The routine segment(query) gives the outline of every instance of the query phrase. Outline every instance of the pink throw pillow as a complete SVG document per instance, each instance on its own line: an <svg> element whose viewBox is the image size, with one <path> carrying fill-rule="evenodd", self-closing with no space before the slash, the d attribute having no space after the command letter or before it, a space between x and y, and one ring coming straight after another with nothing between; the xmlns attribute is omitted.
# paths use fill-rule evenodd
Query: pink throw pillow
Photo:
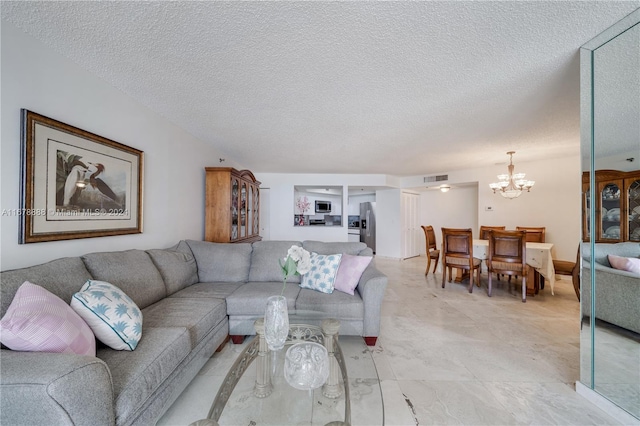
<svg viewBox="0 0 640 426"><path fill-rule="evenodd" d="M614 269L622 270L640 275L640 258L629 258L613 255L608 255L609 262Z"/></svg>
<svg viewBox="0 0 640 426"><path fill-rule="evenodd" d="M337 274L334 285L334 289L348 294L353 295L362 274L372 260L372 256L358 256L343 254L342 259Z"/></svg>
<svg viewBox="0 0 640 426"><path fill-rule="evenodd" d="M57 296L40 286L25 281L19 288L4 316L0 321L0 342L12 350L23 351L63 353L72 353L80 355L96 356L96 344L93 332L84 321L70 306Z"/></svg>

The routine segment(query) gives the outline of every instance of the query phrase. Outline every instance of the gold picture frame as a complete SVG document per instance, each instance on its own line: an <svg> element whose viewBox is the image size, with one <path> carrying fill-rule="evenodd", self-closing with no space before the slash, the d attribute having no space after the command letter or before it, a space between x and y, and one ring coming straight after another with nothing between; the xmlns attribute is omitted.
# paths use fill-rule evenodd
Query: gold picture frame
<svg viewBox="0 0 640 426"><path fill-rule="evenodd" d="M29 243L142 233L143 152L134 148L22 108L21 113L21 208L16 212L20 217L19 243Z"/></svg>

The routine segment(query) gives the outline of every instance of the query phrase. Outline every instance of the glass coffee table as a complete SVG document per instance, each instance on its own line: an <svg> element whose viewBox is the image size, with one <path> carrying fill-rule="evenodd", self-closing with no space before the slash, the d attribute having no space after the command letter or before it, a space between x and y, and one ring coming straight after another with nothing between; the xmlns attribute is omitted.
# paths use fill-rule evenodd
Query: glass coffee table
<svg viewBox="0 0 640 426"><path fill-rule="evenodd" d="M322 319L319 325L296 323L305 320L305 316L291 315L289 333L284 349L277 351L270 351L264 338L264 320L259 318L255 323L256 335L241 353L227 374L219 389L206 419L195 422L190 426L267 425L324 425L331 426L384 424L383 402L380 384L370 351L361 337L349 336L338 338L340 322L334 319ZM330 372L325 384L315 390L299 390L290 386L284 379L284 361L286 350L292 345L301 342L314 342L325 346L329 355ZM352 367L356 377L349 378L347 370ZM345 357L341 343L347 346L349 356ZM316 316L312 322L319 323Z"/></svg>

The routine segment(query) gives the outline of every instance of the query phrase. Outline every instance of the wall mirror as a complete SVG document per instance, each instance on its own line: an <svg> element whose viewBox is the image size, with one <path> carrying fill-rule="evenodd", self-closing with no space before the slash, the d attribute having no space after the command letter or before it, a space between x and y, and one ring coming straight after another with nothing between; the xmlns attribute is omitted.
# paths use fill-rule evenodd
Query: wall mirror
<svg viewBox="0 0 640 426"><path fill-rule="evenodd" d="M295 185L294 189L293 226L341 226L343 214L343 186L327 186Z"/></svg>
<svg viewBox="0 0 640 426"><path fill-rule="evenodd" d="M583 228L581 288L581 367L580 382L634 417L640 419L640 275L612 268L609 255L633 258L640 257L640 115L640 8L586 44L581 49L581 147L583 178Z"/></svg>

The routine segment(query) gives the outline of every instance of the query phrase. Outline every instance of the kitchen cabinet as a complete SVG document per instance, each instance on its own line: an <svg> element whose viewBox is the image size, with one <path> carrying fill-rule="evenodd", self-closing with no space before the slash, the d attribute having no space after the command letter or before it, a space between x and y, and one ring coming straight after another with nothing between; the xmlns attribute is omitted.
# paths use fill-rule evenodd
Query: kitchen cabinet
<svg viewBox="0 0 640 426"><path fill-rule="evenodd" d="M640 242L640 171L623 172L612 170L596 170L595 175L595 232L596 242L613 243L629 241ZM582 223L584 241L588 241L589 231L589 209L592 202L589 197L589 173L583 173L583 225Z"/></svg>
<svg viewBox="0 0 640 426"><path fill-rule="evenodd" d="M248 243L261 240L259 233L260 192L259 187L260 183L248 169L240 171L232 168L206 167L205 205L205 241L224 243Z"/></svg>

